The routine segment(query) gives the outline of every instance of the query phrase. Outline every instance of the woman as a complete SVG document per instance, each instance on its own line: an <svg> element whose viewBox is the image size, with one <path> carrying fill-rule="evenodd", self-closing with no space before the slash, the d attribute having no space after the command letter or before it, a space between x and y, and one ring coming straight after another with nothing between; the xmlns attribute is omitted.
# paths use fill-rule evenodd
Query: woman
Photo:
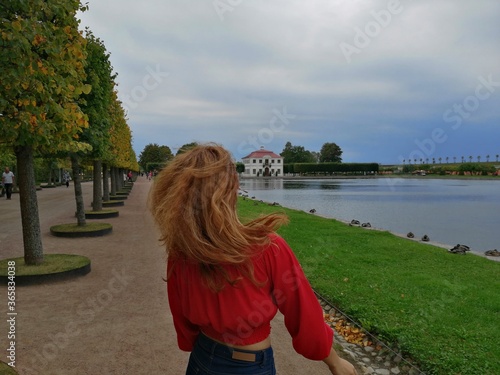
<svg viewBox="0 0 500 375"><path fill-rule="evenodd" d="M286 216L275 214L267 215L244 225L239 221L236 208L239 183L235 165L228 151L214 143L198 146L174 158L156 178L150 196L149 204L168 254L167 277L168 298L180 349L191 353L186 374L276 374L270 336L270 323L278 309L282 312L295 350L310 360L324 360L333 375L356 374L353 365L340 358L332 348L333 330L324 322L322 310L296 258L287 243L275 233L276 229L287 221Z"/></svg>

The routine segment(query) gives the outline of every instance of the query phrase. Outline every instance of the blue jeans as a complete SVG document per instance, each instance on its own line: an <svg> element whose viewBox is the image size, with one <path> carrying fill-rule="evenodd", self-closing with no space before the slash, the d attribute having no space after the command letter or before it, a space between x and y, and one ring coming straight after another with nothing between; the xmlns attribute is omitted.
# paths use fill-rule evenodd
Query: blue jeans
<svg viewBox="0 0 500 375"><path fill-rule="evenodd" d="M272 348L258 351L254 351L234 349L225 345L216 342L204 335L200 333L196 341L195 346L190 356L188 365L186 375L237 375L241 374L262 375L275 375L276 373Z"/></svg>

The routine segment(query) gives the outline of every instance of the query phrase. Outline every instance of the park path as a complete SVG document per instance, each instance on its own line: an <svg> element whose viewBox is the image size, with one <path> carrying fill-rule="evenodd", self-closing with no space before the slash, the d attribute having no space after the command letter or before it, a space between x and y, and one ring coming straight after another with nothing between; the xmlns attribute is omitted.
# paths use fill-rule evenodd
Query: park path
<svg viewBox="0 0 500 375"><path fill-rule="evenodd" d="M76 222L73 186L44 189L37 192L44 249L45 254L58 253L77 254L89 257L92 263L91 273L74 279L38 285L18 286L16 292L16 368L20 375L97 375L133 374L138 375L184 374L189 354L179 350L166 296L166 285L162 279L165 275L165 253L157 240L158 234L146 206L147 196L152 182L139 177L123 207L117 207L120 217L102 220L113 225L112 233L103 237L70 239L51 236L49 228L53 225ZM310 361L295 353L291 345L291 339L283 324L283 317L279 314L272 322L272 337L278 375L319 375L330 373L322 362ZM2 259L23 256L23 251L19 201L19 195L14 194L11 201L0 199L0 255ZM6 319L0 319L0 348L8 348ZM7 311L7 288L1 285L0 312L5 318ZM92 183L83 183L85 206L90 209ZM8 362L4 354L0 361Z"/></svg>

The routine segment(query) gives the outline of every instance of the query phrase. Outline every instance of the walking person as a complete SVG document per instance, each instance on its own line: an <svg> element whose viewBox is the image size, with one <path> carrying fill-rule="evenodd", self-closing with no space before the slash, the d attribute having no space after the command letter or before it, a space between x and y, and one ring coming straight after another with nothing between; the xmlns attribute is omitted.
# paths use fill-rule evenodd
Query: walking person
<svg viewBox="0 0 500 375"><path fill-rule="evenodd" d="M323 360L333 375L356 375L356 370L352 364L338 356L333 347L333 330L324 322L322 309L293 252L284 239L275 233L276 229L287 221L286 215L270 214L243 225L239 220L236 207L239 183L235 165L228 151L218 145L208 144L198 146L177 156L156 177L149 199L149 206L167 250L167 293L180 350L191 352L186 375L250 374L271 375L276 373L270 335L271 321L279 309L285 317L285 325L291 336L294 350L310 360Z"/></svg>
<svg viewBox="0 0 500 375"><path fill-rule="evenodd" d="M68 189L69 186L69 183L71 179L69 173L66 171L64 171L63 177L63 181Z"/></svg>
<svg viewBox="0 0 500 375"><path fill-rule="evenodd" d="M2 175L2 183L5 190L7 200L11 200L12 188L12 186L14 182L15 177L13 173L13 172L10 171L9 167L5 167L5 169Z"/></svg>

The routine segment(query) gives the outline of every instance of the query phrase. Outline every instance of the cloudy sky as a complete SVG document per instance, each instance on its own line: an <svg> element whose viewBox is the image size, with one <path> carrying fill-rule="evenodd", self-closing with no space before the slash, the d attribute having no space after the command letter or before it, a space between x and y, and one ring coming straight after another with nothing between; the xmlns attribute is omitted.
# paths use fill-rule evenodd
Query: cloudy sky
<svg viewBox="0 0 500 375"><path fill-rule="evenodd" d="M344 162L374 162L392 164L415 159L460 160L461 156L494 160L500 151L500 2L496 0L371 0L133 0L89 0L90 10L80 15L82 28L87 25L107 46L114 69L118 74L119 96L128 112L128 122L133 134L133 146L138 156L148 143L170 146L173 152L185 143L214 141L227 147L238 160L260 146L281 153L287 141L311 151L319 151L325 142L334 142L342 148Z"/></svg>

